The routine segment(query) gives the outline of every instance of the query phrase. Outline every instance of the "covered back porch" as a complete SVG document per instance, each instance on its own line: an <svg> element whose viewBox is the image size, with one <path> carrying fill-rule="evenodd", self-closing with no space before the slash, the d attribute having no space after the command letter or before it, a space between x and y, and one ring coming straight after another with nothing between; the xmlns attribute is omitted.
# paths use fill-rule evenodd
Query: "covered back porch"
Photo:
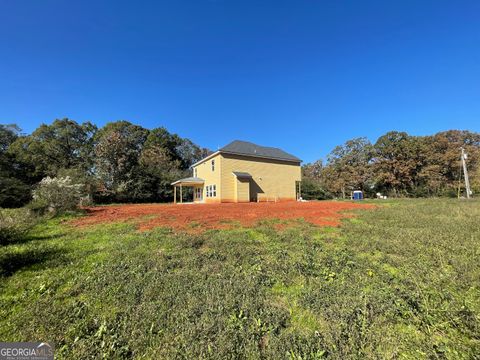
<svg viewBox="0 0 480 360"><path fill-rule="evenodd" d="M178 203L184 203L183 199L184 191L184 187L188 187L193 188L193 203L200 203L204 201L203 191L204 187L204 179L199 178L195 177L191 177L187 178L181 179L170 184L174 187L174 202L176 205L178 196L179 194L179 199Z"/></svg>

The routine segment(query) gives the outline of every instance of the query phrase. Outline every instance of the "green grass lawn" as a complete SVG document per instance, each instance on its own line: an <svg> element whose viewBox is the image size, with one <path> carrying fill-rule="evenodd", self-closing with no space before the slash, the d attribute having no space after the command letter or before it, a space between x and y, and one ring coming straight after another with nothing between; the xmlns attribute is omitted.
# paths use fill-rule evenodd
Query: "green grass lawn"
<svg viewBox="0 0 480 360"><path fill-rule="evenodd" d="M52 341L56 347L56 357L62 359L110 358L242 358L289 359L406 358L470 359L480 355L480 202L451 200L404 200L386 202L378 209L358 212L356 218L345 220L341 228L319 228L300 221L292 228L276 230L275 221L266 221L251 229L215 230L199 235L190 235L163 229L139 233L132 224L108 224L85 228L72 228L64 218L50 220L37 226L23 242L0 247L0 340L5 341Z"/></svg>

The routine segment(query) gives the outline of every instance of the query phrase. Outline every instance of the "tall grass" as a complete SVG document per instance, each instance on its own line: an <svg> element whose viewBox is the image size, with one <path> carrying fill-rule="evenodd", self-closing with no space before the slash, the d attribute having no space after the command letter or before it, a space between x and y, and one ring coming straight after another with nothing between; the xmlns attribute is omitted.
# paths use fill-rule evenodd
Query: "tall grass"
<svg viewBox="0 0 480 360"><path fill-rule="evenodd" d="M111 224L79 229L73 228L61 219L53 219L37 226L27 241L0 248L0 337L6 341L50 340L56 344L58 358L262 358L269 359L428 358L469 359L480 353L480 273L478 262L480 251L480 203L443 200L394 201L376 210L359 212L358 217L345 221L340 229L314 227L299 220L295 227L276 231L276 221L263 221L255 228L208 232L201 235L190 235L159 229L144 233L137 232L132 224Z"/></svg>
<svg viewBox="0 0 480 360"><path fill-rule="evenodd" d="M31 211L25 208L11 209L4 209L0 208L0 246L22 241L30 229L32 229L35 224L37 219L31 212Z"/></svg>

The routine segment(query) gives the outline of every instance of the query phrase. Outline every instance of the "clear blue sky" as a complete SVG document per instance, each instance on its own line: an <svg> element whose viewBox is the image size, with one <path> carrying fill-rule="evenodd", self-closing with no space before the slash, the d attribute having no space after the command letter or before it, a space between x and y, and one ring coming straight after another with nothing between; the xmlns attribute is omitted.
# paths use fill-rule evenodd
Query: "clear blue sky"
<svg viewBox="0 0 480 360"><path fill-rule="evenodd" d="M452 128L480 131L480 1L399 1L241 0L98 1L0 0L0 123L17 123L27 132L56 118L68 117L80 122L89 120L99 125L115 120L125 119L149 128L162 126L213 150L236 138L283 148L309 162L324 156L335 146L353 137L366 136L372 141L388 130L402 130L418 136Z"/></svg>

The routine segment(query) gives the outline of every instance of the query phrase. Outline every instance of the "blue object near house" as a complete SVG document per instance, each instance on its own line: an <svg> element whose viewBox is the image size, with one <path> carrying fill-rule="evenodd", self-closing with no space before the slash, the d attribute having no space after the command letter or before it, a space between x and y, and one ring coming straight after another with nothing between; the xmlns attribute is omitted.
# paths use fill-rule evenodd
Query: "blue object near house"
<svg viewBox="0 0 480 360"><path fill-rule="evenodd" d="M353 192L353 200L362 200L363 198L363 192L358 190Z"/></svg>

